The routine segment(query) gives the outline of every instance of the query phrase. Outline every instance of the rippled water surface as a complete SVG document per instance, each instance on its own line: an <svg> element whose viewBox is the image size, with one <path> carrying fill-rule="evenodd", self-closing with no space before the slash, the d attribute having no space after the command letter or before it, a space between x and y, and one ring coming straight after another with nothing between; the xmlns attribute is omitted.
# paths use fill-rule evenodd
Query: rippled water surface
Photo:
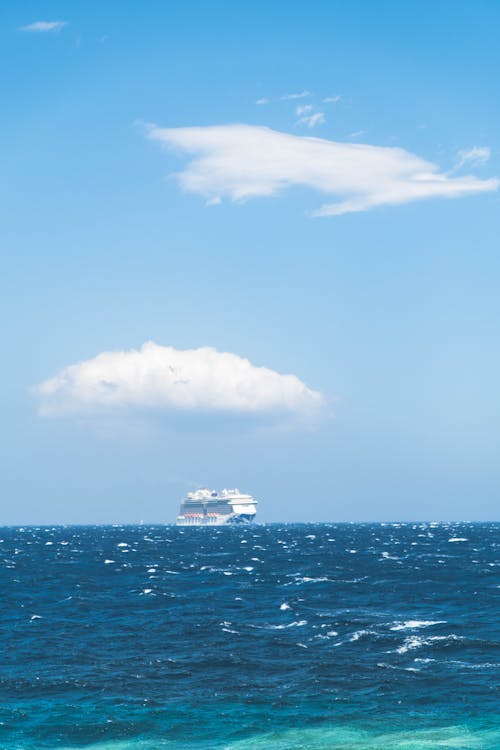
<svg viewBox="0 0 500 750"><path fill-rule="evenodd" d="M184 748L356 750L459 748L500 749L500 610L500 526L496 524L416 524L348 525L322 524L220 528L124 527L73 527L0 529L1 596L0 743L2 750L90 747L94 750L180 750Z"/></svg>

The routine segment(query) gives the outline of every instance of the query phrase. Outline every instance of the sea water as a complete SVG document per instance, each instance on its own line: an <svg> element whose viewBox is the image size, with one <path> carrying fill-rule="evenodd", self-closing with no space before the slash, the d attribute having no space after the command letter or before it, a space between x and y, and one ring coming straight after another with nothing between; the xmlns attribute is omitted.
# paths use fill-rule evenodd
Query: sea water
<svg viewBox="0 0 500 750"><path fill-rule="evenodd" d="M0 528L0 573L1 577L0 746L1 750L86 747L92 750L175 750L200 748L306 750L499 749L500 745L500 617L500 525L415 523L364 525L347 524L261 525L219 528L131 527L52 527Z"/></svg>

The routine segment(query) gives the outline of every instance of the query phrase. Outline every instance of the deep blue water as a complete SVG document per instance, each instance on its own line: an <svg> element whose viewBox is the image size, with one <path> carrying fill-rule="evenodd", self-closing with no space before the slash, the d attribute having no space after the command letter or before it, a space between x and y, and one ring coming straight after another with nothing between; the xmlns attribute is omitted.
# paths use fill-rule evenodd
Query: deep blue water
<svg viewBox="0 0 500 750"><path fill-rule="evenodd" d="M247 750L252 748L376 750L454 748L500 749L500 524L421 524L349 525L322 524L184 529L168 527L73 527L0 529L1 592L0 743L1 750L92 746L93 750L212 748Z"/></svg>

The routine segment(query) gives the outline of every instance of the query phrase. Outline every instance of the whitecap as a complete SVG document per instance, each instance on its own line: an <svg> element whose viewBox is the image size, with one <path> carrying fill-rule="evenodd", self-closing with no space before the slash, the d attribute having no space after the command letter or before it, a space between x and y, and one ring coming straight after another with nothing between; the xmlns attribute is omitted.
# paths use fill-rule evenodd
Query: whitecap
<svg viewBox="0 0 500 750"><path fill-rule="evenodd" d="M396 556L391 556L387 551L383 551L380 556L384 559L396 560L400 560L400 558Z"/></svg>
<svg viewBox="0 0 500 750"><path fill-rule="evenodd" d="M288 610L290 609L290 605L288 603L284 602L280 605L280 610L283 611Z"/></svg>
<svg viewBox="0 0 500 750"><path fill-rule="evenodd" d="M384 662L378 662L377 665L379 668L383 668L395 670L399 670L416 673L420 672L421 670L415 667L401 667L398 665L394 665Z"/></svg>
<svg viewBox="0 0 500 750"><path fill-rule="evenodd" d="M435 659L429 658L415 658L413 662L426 664L427 663L431 663L435 661Z"/></svg>
<svg viewBox="0 0 500 750"><path fill-rule="evenodd" d="M349 639L349 641L354 642L358 640L362 637L368 635L372 635L376 634L375 631L370 630L362 629L363 630L355 631Z"/></svg>
<svg viewBox="0 0 500 750"><path fill-rule="evenodd" d="M298 621L294 621L290 623L286 624L276 625L269 625L265 626L264 625L265 629L276 630L280 630L287 629L293 627L301 627L307 625L308 620L300 620Z"/></svg>
<svg viewBox="0 0 500 750"><path fill-rule="evenodd" d="M412 650L426 646L433 646L434 644L447 642L462 641L463 638L454 634L452 634L445 636L434 636L427 638L420 636L413 636L406 638L403 644L395 651L400 654L404 654L411 650Z"/></svg>
<svg viewBox="0 0 500 750"><path fill-rule="evenodd" d="M404 622L393 625L389 630L396 631L411 629L415 629L424 627L428 627L441 624L445 624L447 621L441 621L409 620Z"/></svg>
<svg viewBox="0 0 500 750"><path fill-rule="evenodd" d="M411 650L416 649L420 647L425 644L425 639L419 636L412 636L412 637L405 639L404 643L400 647L396 649L396 652L400 654L404 654Z"/></svg>

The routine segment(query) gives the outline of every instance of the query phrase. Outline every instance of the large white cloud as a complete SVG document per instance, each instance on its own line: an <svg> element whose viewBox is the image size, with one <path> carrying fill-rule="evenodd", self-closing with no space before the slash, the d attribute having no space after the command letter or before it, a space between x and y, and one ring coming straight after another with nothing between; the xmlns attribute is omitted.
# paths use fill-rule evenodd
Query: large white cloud
<svg viewBox="0 0 500 750"><path fill-rule="evenodd" d="M337 215L369 209L376 206L401 204L432 197L456 197L496 190L500 182L496 179L479 179L473 176L453 176L439 171L437 166L403 149L338 142L319 138L291 135L260 126L236 124L208 127L162 128L152 125L147 127L149 137L165 146L185 152L192 157L185 169L177 174L181 187L187 191L205 196L210 203L217 203L223 198L239 201L258 196L272 196L292 186L306 186L328 196L330 200L313 212L315 216Z"/></svg>
<svg viewBox="0 0 500 750"><path fill-rule="evenodd" d="M302 417L307 419L319 416L325 402L320 393L310 389L294 375L279 373L267 368L254 366L250 361L232 353L220 352L210 347L182 350L147 342L138 350L104 352L93 358L66 367L54 377L39 384L34 391L40 402L40 415L47 416L82 415L99 415L140 409L157 412L209 413L269 416L273 418Z"/></svg>

